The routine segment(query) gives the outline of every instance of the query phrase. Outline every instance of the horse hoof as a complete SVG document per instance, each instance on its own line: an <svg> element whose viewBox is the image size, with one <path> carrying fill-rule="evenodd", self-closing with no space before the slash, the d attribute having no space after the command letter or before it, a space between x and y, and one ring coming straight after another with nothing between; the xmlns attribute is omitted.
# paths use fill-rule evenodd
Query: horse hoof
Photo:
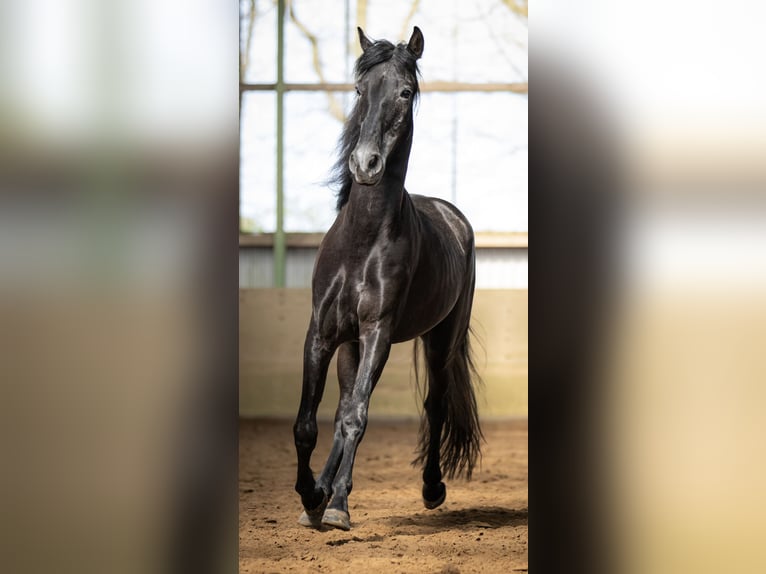
<svg viewBox="0 0 766 574"><path fill-rule="evenodd" d="M321 514L318 516L311 514L304 510L301 514L298 520L299 525L312 528L319 529L322 525Z"/></svg>
<svg viewBox="0 0 766 574"><path fill-rule="evenodd" d="M441 482L434 486L424 485L422 491L424 506L428 509L434 509L441 505L446 500L446 488L445 483Z"/></svg>
<svg viewBox="0 0 766 574"><path fill-rule="evenodd" d="M322 517L328 502L327 498L325 497L319 506L312 510L304 510L299 517L298 522L301 526L319 529L322 525Z"/></svg>
<svg viewBox="0 0 766 574"><path fill-rule="evenodd" d="M324 513L321 522L325 525L334 527L346 531L350 530L350 518L348 513L341 510L333 509L327 509Z"/></svg>

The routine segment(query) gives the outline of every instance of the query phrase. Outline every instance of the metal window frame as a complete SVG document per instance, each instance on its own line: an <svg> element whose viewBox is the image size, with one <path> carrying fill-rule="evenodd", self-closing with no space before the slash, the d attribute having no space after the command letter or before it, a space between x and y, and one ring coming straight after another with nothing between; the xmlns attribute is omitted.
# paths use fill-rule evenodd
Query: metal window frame
<svg viewBox="0 0 766 574"><path fill-rule="evenodd" d="M292 91L333 92L349 92L354 90L354 83L287 83L284 79L284 37L286 8L287 0L277 0L277 77L275 83L250 83L240 80L240 108L242 96L245 92L264 91L275 92L276 100L276 219L275 233L269 235L273 247L274 269L274 287L285 287L286 275L287 235L284 228L284 175L283 171L284 151L284 93ZM465 92L509 92L519 94L528 94L528 82L496 83L481 83L438 81L422 82L420 92L460 93ZM527 234L523 234L525 247ZM240 246L244 243L240 234Z"/></svg>

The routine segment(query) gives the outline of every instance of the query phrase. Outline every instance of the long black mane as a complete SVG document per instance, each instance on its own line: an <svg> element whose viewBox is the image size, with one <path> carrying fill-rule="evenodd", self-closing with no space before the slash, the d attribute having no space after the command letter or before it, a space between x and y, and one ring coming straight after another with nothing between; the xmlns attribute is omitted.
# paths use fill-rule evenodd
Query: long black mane
<svg viewBox="0 0 766 574"><path fill-rule="evenodd" d="M392 60L406 73L412 77L413 85L413 104L417 99L419 94L417 57L407 48L405 42L396 45L386 40L378 40L366 49L355 63L354 73L357 81L376 65ZM359 112L359 104L357 100L345 124L337 146L338 158L331 171L329 184L336 189L337 203L336 207L339 211L348 201L353 179L348 164L349 158L359 139L361 127L358 116Z"/></svg>

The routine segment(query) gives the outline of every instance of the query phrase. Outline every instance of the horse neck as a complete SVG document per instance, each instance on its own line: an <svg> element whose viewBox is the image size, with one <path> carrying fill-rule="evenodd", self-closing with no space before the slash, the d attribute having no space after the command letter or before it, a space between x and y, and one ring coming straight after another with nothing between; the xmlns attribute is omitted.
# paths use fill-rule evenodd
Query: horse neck
<svg viewBox="0 0 766 574"><path fill-rule="evenodd" d="M381 229L396 233L400 229L410 201L409 196L404 188L412 140L412 130L402 143L393 150L387 160L384 174L380 182L373 186L364 186L353 182L348 201L343 210L344 223L353 229L358 240L358 231L365 230L376 237Z"/></svg>

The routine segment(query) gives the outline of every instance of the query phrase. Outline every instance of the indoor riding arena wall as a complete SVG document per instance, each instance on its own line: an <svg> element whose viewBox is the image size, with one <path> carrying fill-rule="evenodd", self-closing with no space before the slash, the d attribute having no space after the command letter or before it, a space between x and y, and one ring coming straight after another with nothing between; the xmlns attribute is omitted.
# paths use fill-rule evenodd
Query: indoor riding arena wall
<svg viewBox="0 0 766 574"><path fill-rule="evenodd" d="M239 353L240 357L240 416L244 418L292 418L296 415L301 393L303 343L311 311L311 293L309 288L240 289ZM472 324L475 334L473 345L476 364L484 384L477 392L480 415L484 420L527 417L527 315L528 293L525 289L477 289L474 298ZM413 342L394 345L382 376L372 396L369 418L409 419L419 417L419 405L412 362ZM334 358L329 370L325 394L319 410L319 420L332 420L337 405L338 387Z"/></svg>

